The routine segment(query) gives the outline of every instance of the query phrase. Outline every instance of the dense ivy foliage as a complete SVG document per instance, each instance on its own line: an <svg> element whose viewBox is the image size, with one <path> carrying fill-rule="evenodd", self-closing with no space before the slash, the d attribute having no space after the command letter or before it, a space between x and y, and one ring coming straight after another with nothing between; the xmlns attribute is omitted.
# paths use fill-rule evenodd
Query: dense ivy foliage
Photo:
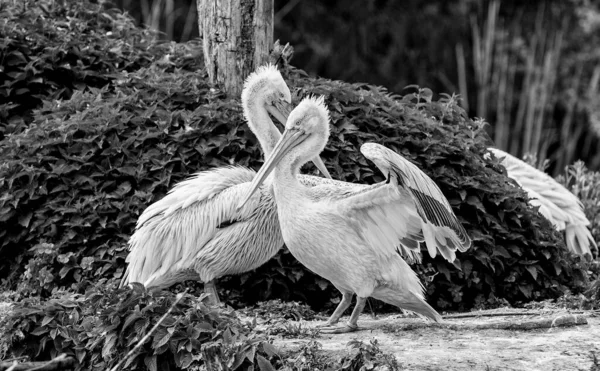
<svg viewBox="0 0 600 371"><path fill-rule="evenodd" d="M59 7L52 1L29 0L21 2L3 1L0 5L0 52L1 67L0 72L0 140L5 134L22 131L32 119L32 109L39 107L43 100L68 99L75 91L89 87L102 87L114 79L113 73L121 70L132 71L149 64L155 54L152 49L158 47L153 41L153 34L134 26L129 17L114 9L103 9L102 5L78 1L66 1Z"/></svg>
<svg viewBox="0 0 600 371"><path fill-rule="evenodd" d="M165 293L154 295L146 291L142 285L135 285L133 289L117 289L115 284L102 280L84 295L57 293L56 297L42 303L35 299L27 299L16 305L12 313L2 324L3 337L0 342L9 345L13 357L27 356L31 359L49 359L63 353L78 359L77 370L108 370L120 363L119 370L147 369L153 371L159 370L196 368L202 364L214 366L207 369L240 370L256 369L269 370L273 368L251 367L255 364L270 363L267 359L276 354L274 347L252 331L252 323L242 323L231 309L227 310L205 306L202 300L187 294L178 300L172 295ZM142 346L129 354L142 341Z"/></svg>
<svg viewBox="0 0 600 371"><path fill-rule="evenodd" d="M47 295L59 286L82 291L99 278L118 279L123 272L126 243L142 210L163 196L171 186L196 171L231 164L259 168L261 155L255 139L245 125L238 98L227 98L207 84L205 73L198 65L198 44L155 46L125 42L122 50L132 50L131 58L138 61L140 50L151 53L145 66L124 61L125 70L106 70L105 86L79 85L68 100L56 100L54 95L41 96L42 106L34 110L28 130L4 138L1 149L0 188L0 275L6 287L20 287L22 295ZM336 178L367 183L382 180L382 175L357 150L367 140L384 144L417 164L438 183L474 241L474 246L453 264L426 256L420 268L432 303L439 308L465 309L504 301L514 302L555 297L567 288L581 290L586 278L580 263L563 251L562 239L540 215L526 203L526 195L507 178L496 160L484 161L482 157L488 142L481 122L469 119L452 96L433 101L430 89L419 89L403 97L390 95L384 88L309 77L300 70L290 69L283 72L296 100L308 94L324 95L332 117L332 135L323 157ZM275 259L257 271L224 280L226 297L231 300L258 300L273 297L305 300L319 307L337 295L331 284L307 271L284 249ZM56 3L55 18L37 17L37 22L55 24L61 16L76 28L90 19L66 12ZM100 37L83 39L78 51L100 50L106 43ZM101 31L123 26L125 19L110 12L113 21ZM100 54L110 60L113 55L105 51ZM20 23L15 15L9 22Z"/></svg>
<svg viewBox="0 0 600 371"><path fill-rule="evenodd" d="M260 303L258 311L247 310L250 320L241 320L232 309L208 307L204 304L205 294L198 298L186 293L175 296L167 292L147 292L142 285L134 285L133 289L119 289L109 281L101 280L84 295L57 291L49 300L28 299L12 304L11 313L0 321L0 358L11 357L35 360L48 360L62 353L76 360L76 370L177 370L182 369L286 371L315 369L326 370L401 370L395 355L382 352L374 338L368 344L358 340L348 342L349 352L333 355L323 349L319 342L311 339L294 352L283 352L274 347L258 327L257 322L269 322L268 332L272 334L274 329L281 329L280 336L302 337L301 326L273 327L272 322L285 323L305 313L315 315L305 305L275 301ZM318 329L312 328L312 339L318 333Z"/></svg>

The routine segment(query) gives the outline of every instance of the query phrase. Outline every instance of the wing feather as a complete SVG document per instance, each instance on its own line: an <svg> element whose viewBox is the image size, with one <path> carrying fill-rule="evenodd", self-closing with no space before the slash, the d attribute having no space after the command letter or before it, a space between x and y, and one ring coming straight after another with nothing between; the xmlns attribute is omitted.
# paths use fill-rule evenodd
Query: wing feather
<svg viewBox="0 0 600 371"><path fill-rule="evenodd" d="M129 265L121 283L140 282L148 286L161 286L161 280L174 272L184 272L190 270L194 256L212 239L219 230L218 226L250 218L260 202L260 194L252 198L242 210L237 210L237 202L243 191L239 186L249 183L253 178L256 172L243 167L226 167L199 173L188 179L179 183L162 199L149 206L139 218L136 229L129 241L130 253L127 258Z"/></svg>
<svg viewBox="0 0 600 371"><path fill-rule="evenodd" d="M337 215L342 215L344 219L349 221L356 226L358 232L375 254L382 259L388 259L390 254L398 254L414 262L413 255L419 251L419 242L424 240L421 230L420 219L406 191L400 188L385 186L384 182L370 186L349 187L342 189L328 184L314 187L311 193L318 199L326 200L325 209L335 209ZM398 194L404 192L404 197Z"/></svg>
<svg viewBox="0 0 600 371"><path fill-rule="evenodd" d="M434 181L408 160L383 146L373 143L366 143L361 148L361 152L369 159L375 163L388 179L388 186L393 187L404 188L408 193L421 220L422 232L427 245L428 251L433 258L438 250L445 258L451 261L455 260L455 250L465 251L470 247L471 241L466 231L453 212L450 204Z"/></svg>
<svg viewBox="0 0 600 371"><path fill-rule="evenodd" d="M342 182L343 187L327 179L311 181L311 196L319 200L326 200L332 204L325 206L333 208L356 226L362 236L374 250L384 258L390 254L399 254L410 262L420 261L419 242L426 241L429 254L433 257L439 252L451 262L456 258L455 250L464 251L470 246L471 241L466 232L454 214L447 200L434 182L421 171L402 157L382 146L370 143L361 146L361 152L378 166L388 177L388 181L372 185L362 185Z"/></svg>
<svg viewBox="0 0 600 371"><path fill-rule="evenodd" d="M558 231L567 231L565 241L568 249L580 255L591 255L590 246L597 247L587 227L590 223L585 215L581 201L571 192L546 173L507 153L495 148L488 148L507 170L507 175L518 183L528 194L531 204L539 207L539 212L555 226Z"/></svg>

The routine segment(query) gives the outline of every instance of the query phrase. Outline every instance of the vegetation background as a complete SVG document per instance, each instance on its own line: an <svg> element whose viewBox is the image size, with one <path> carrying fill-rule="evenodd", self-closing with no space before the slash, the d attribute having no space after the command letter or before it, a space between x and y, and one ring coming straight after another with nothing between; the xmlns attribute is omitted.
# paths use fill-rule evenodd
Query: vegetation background
<svg viewBox="0 0 600 371"><path fill-rule="evenodd" d="M491 124L487 129L497 147L520 157L528 153L536 156L535 162L542 167L546 158L549 173L556 175L580 158L592 170L600 169L600 155L597 151L600 133L600 52L596 46L600 43L600 13L598 1L586 0L538 0L530 1L506 0L434 0L430 1L414 0L334 0L325 2L302 0L275 0L275 39L290 43L295 49L293 64L314 75L351 82L364 82L383 86L400 94L406 86L413 84L430 87L434 92L459 93L462 98L461 104L472 117L483 117ZM138 24L160 31L160 38L166 40L187 41L198 37L196 4L194 0L116 0L117 5L131 14Z"/></svg>
<svg viewBox="0 0 600 371"><path fill-rule="evenodd" d="M128 241L140 212L193 172L231 164L259 167L261 152L244 122L238 99L221 94L208 85L197 33L195 3L163 0L118 3L134 18L104 2L31 0L20 2L0 0L0 195L0 278L6 300L15 302L13 314L1 323L0 354L43 359L65 352L79 360L79 369L107 369L126 359L123 369L176 367L184 368L216 361L232 369L284 364L268 343L230 311L207 308L196 297L198 286L187 284L192 294L152 293L141 287L118 289ZM382 179L356 150L365 141L378 141L411 159L440 185L475 244L453 264L426 256L423 264L415 267L426 287L429 302L440 310L469 310L560 298L576 298L578 307L595 307L600 293L596 262L587 262L565 251L561 235L527 203L526 194L507 179L497 160L482 159L491 137L517 154L530 152L551 160L551 170L582 199L596 240L600 240L600 175L573 161L581 157L590 169L598 169L597 139L598 51L598 4L587 2L520 2L408 1L399 5L392 1L276 2L276 37L295 46L294 66L282 71L297 100L307 94L325 94L332 119L332 137L323 156L336 178L371 183ZM304 268L284 249L273 260L256 271L219 281L229 304L240 307L265 299L303 300L317 309L330 308L339 300L333 286ZM280 303L265 310L292 316L311 311L296 304ZM156 331L142 348L124 357L164 315ZM457 91L466 98L461 101L451 92Z"/></svg>

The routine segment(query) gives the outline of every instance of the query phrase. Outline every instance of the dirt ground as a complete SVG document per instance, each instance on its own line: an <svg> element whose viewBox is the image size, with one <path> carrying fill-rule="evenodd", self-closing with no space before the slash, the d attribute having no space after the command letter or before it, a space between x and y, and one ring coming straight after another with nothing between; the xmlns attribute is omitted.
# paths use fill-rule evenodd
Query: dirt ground
<svg viewBox="0 0 600 371"><path fill-rule="evenodd" d="M324 350L334 353L347 351L346 344L353 339L359 339L365 342L376 338L382 351L394 354L401 365L407 370L539 370L543 371L560 370L600 370L594 366L592 351L600 358L600 318L596 312L567 312L563 311L539 312L510 310L510 315L500 315L501 311L478 312L484 316L455 318L445 317L443 324L437 324L418 318L393 315L381 316L374 320L372 316L363 315L359 321L360 331L346 334L320 334L314 339L322 343ZM293 339L278 337L274 344L282 350L294 350L310 339ZM307 327L315 327L325 321L300 321L295 323Z"/></svg>
<svg viewBox="0 0 600 371"><path fill-rule="evenodd" d="M317 334L314 339L305 336L298 338L289 332L283 336L274 334L274 345L283 353L296 350L312 340L320 341L324 353L333 357L349 352L348 342L357 339L367 343L372 339L376 339L382 351L394 355L403 369L423 371L444 370L513 370L552 371L573 370L600 371L600 315L599 311L529 310L501 309L444 316L444 321L439 324L412 316L406 316L397 314L373 316L364 314L359 321L360 331L343 334ZM288 321L274 315L275 321L258 317L257 332L266 332L282 325L304 329L297 333L314 334L314 328L326 321ZM11 308L7 303L0 303L0 315L7 313ZM242 320L251 320L255 317L246 313ZM592 354L599 358L595 365ZM342 318L343 323L347 320L347 316Z"/></svg>

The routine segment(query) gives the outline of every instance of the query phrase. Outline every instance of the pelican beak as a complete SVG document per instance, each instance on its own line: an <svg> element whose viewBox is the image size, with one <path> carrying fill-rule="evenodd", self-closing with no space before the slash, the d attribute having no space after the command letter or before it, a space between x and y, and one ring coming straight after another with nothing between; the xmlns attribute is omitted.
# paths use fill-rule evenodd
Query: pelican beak
<svg viewBox="0 0 600 371"><path fill-rule="evenodd" d="M319 170L326 178L332 179L332 178L325 165L323 161L319 156L316 157L312 159L312 161L314 164Z"/></svg>
<svg viewBox="0 0 600 371"><path fill-rule="evenodd" d="M284 127L291 112L294 108L292 104L284 100L275 100L272 105L267 105L267 111L281 123ZM332 177L328 171L322 159L318 156L311 160L321 173L327 178L332 179Z"/></svg>
<svg viewBox="0 0 600 371"><path fill-rule="evenodd" d="M249 191L238 205L237 210L241 209L248 201L289 150L295 147L304 140L308 136L305 132L295 129L291 130L285 130L283 134L270 156L266 160L261 168L254 178Z"/></svg>
<svg viewBox="0 0 600 371"><path fill-rule="evenodd" d="M294 108L292 104L284 100L275 100L271 105L267 105L267 111L274 117L284 126L285 126L288 117L291 112Z"/></svg>

